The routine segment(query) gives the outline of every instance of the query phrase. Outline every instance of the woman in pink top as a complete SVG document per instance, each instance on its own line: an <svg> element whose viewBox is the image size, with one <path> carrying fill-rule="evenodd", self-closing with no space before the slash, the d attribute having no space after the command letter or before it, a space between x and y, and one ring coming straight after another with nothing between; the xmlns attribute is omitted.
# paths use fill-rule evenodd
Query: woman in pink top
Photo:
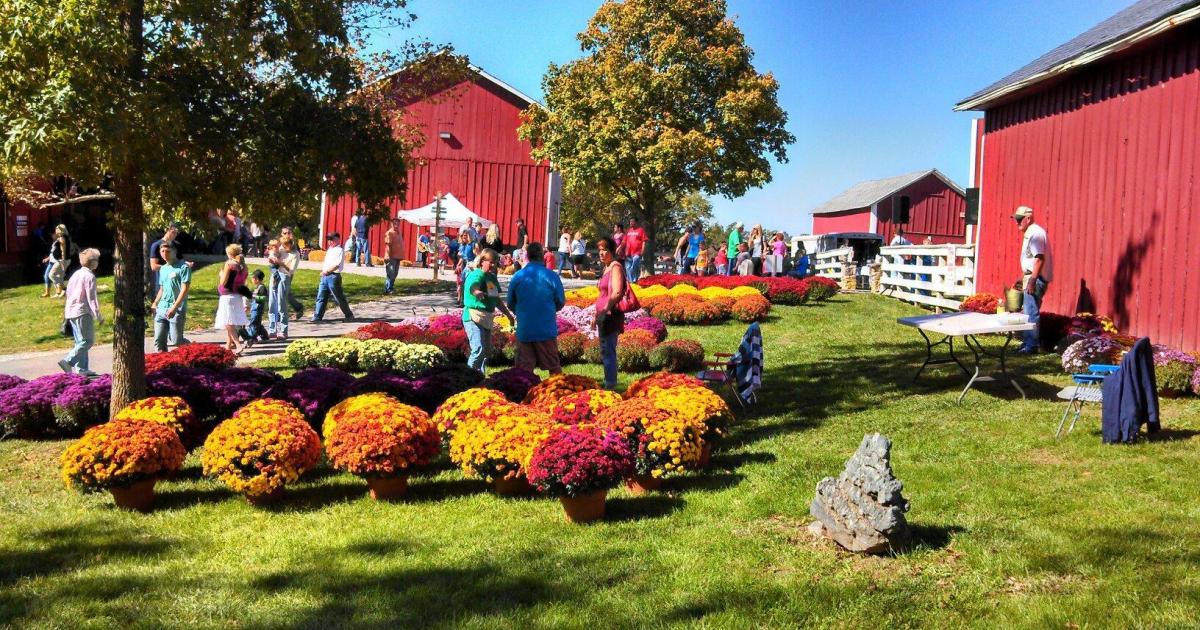
<svg viewBox="0 0 1200 630"><path fill-rule="evenodd" d="M771 244L772 254L776 257L774 261L774 276L783 276L783 261L787 251L787 244L782 233L778 231L774 236Z"/></svg>
<svg viewBox="0 0 1200 630"><path fill-rule="evenodd" d="M611 390L616 389L618 376L616 347L619 335L624 331L624 314L617 308L626 289L625 268L617 258L617 245L612 237L602 237L598 243L599 255L604 271L598 283L599 294L595 304L597 329L600 343L604 377L604 388Z"/></svg>
<svg viewBox="0 0 1200 630"><path fill-rule="evenodd" d="M71 276L65 292L66 300L64 310L64 317L70 324L75 342L74 348L58 364L63 371L89 376L96 376L89 368L88 353L95 340L95 324L104 322L98 302L95 273L99 260L99 251L95 249L86 249L78 255L82 267Z"/></svg>

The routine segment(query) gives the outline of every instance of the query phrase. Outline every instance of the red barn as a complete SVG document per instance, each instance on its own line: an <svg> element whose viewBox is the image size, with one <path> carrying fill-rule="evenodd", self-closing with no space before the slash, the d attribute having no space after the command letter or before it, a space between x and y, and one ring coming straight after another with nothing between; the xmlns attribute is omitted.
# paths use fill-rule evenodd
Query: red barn
<svg viewBox="0 0 1200 630"><path fill-rule="evenodd" d="M980 290L998 292L1018 279L1020 236L1011 215L1019 205L1029 205L1050 237L1054 276L1043 305L1044 310L1066 314L1087 310L1112 316L1120 328L1181 349L1200 350L1200 240L1200 53L1200 3L1196 0L1143 0L956 105L956 109L985 111L982 143L976 157L981 178L977 280Z"/></svg>
<svg viewBox="0 0 1200 630"><path fill-rule="evenodd" d="M531 240L545 243L547 233L554 233L558 216L561 180L548 163L535 161L530 157L531 145L517 138L520 113L536 101L478 68L473 67L468 79L404 107L408 123L423 129L424 143L414 152L409 168L407 197L390 199L392 212L417 208L429 204L437 192L452 193L472 211L499 226L503 242L510 244L516 240L516 218L524 218ZM321 219L322 235L336 230L345 235L359 202L352 195L334 199L322 199ZM374 225L369 232L372 254L378 256L383 252L384 225ZM404 222L404 234L409 260L415 256L417 227Z"/></svg>
<svg viewBox="0 0 1200 630"><path fill-rule="evenodd" d="M870 232L882 236L885 244L889 242L899 227L903 227L910 241L920 244L928 235L935 244L964 242L966 230L964 215L966 208L964 190L936 169L931 169L883 179L860 182L812 211L813 217L813 234L825 234L837 232Z"/></svg>

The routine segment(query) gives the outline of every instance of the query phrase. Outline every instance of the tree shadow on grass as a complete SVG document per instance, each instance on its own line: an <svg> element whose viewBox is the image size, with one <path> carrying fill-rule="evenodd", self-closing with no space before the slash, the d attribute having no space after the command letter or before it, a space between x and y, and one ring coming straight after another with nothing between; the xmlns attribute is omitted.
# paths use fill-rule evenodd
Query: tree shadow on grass
<svg viewBox="0 0 1200 630"><path fill-rule="evenodd" d="M170 511L187 509L202 504L214 504L226 501L237 496L234 492L224 487L199 488L192 486L185 486L173 489L170 485L156 491L154 511Z"/></svg>
<svg viewBox="0 0 1200 630"><path fill-rule="evenodd" d="M368 490L366 482L349 478L344 480L330 481L317 484L308 484L293 488L289 488L278 502L262 506L260 509L275 513L304 512L317 511L338 503L344 503L356 500L367 494Z"/></svg>
<svg viewBox="0 0 1200 630"><path fill-rule="evenodd" d="M715 473L710 472L700 475L691 475L680 477L674 477L666 479L663 484L663 490L667 492L717 492L737 486L745 479L745 475L734 473Z"/></svg>
<svg viewBox="0 0 1200 630"><path fill-rule="evenodd" d="M605 513L605 520L609 522L621 522L638 521L653 518L661 518L681 509L686 505L686 501L679 497L657 494L643 496L608 498Z"/></svg>
<svg viewBox="0 0 1200 630"><path fill-rule="evenodd" d="M424 479L414 480L410 478L410 485L404 501L417 503L438 502L471 496L484 493L489 490L489 486L481 480L460 478L456 479L438 480Z"/></svg>
<svg viewBox="0 0 1200 630"><path fill-rule="evenodd" d="M464 566L442 566L422 568L364 571L360 563L347 561L346 555L360 555L363 550L357 544L348 549L330 549L321 554L322 561L309 566L289 567L254 581L251 586L268 597L281 594L315 604L308 610L296 612L291 621L280 623L279 619L250 621L250 625L267 622L277 628L352 627L404 628L409 627L449 627L501 618L549 602L571 606L580 604L591 596L575 579L554 579L547 574L545 560L539 555L529 555L501 563L473 559ZM603 572L590 557L572 557L572 572Z"/></svg>
<svg viewBox="0 0 1200 630"><path fill-rule="evenodd" d="M22 533L15 545L0 548L0 586L7 587L20 580L68 572L95 562L99 557L108 560L125 558L158 556L177 546L178 542L142 535L132 536L127 529L103 526L95 523L67 526Z"/></svg>
<svg viewBox="0 0 1200 630"><path fill-rule="evenodd" d="M893 549L887 555L894 556L906 554L920 550L938 550L947 547L956 535L965 531L964 527L953 525L946 526L917 524L910 523L910 534L908 539Z"/></svg>
<svg viewBox="0 0 1200 630"><path fill-rule="evenodd" d="M736 470L747 464L754 463L773 463L777 461L777 457L773 454L768 452L749 452L733 453L721 451L717 451L712 457L710 468L731 471Z"/></svg>

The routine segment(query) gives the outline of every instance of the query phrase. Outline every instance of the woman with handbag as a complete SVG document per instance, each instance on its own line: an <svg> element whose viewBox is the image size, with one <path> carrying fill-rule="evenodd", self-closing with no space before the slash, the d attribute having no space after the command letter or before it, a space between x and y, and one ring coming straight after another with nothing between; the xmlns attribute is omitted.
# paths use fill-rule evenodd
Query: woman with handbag
<svg viewBox="0 0 1200 630"><path fill-rule="evenodd" d="M600 343L604 377L604 388L615 391L617 384L618 372L617 357L617 343L620 334L624 332L624 313L636 310L640 307L627 279L623 264L617 257L617 245L612 237L602 237L598 243L600 259L604 270L598 282L599 295L596 302L596 322Z"/></svg>
<svg viewBox="0 0 1200 630"><path fill-rule="evenodd" d="M500 287L496 272L498 257L497 251L486 249L479 254L477 266L467 274L464 283L464 298L463 321L469 344L468 366L484 374L492 349L492 333L494 325L495 310L499 308L515 329L515 317L504 301L500 299Z"/></svg>
<svg viewBox="0 0 1200 630"><path fill-rule="evenodd" d="M248 293L245 284L248 273L242 258L242 248L238 243L226 246L227 259L219 274L219 281L217 289L219 296L219 303L214 323L215 328L225 328L227 335L226 347L239 357L246 347L239 342L239 328L249 325L243 294Z"/></svg>

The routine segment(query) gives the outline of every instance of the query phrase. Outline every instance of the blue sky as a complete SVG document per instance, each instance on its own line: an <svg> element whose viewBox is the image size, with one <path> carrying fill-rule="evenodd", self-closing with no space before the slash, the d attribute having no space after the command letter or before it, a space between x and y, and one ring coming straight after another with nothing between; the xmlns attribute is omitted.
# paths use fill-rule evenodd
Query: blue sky
<svg viewBox="0 0 1200 630"><path fill-rule="evenodd" d="M1134 0L979 0L952 2L749 0L728 0L729 9L756 54L755 65L760 72L773 72L780 83L779 100L790 117L788 127L798 140L789 149L789 163L776 165L772 182L737 199L712 198L718 221L741 219L801 234L811 228L811 209L856 182L935 167L965 187L967 183L970 121L977 113L953 113L953 104L1130 5ZM599 0L410 0L410 9L419 16L412 30L395 36L421 36L438 43L450 43L474 63L531 96L541 99L541 78L549 62L564 63L581 55L575 37L599 5Z"/></svg>

